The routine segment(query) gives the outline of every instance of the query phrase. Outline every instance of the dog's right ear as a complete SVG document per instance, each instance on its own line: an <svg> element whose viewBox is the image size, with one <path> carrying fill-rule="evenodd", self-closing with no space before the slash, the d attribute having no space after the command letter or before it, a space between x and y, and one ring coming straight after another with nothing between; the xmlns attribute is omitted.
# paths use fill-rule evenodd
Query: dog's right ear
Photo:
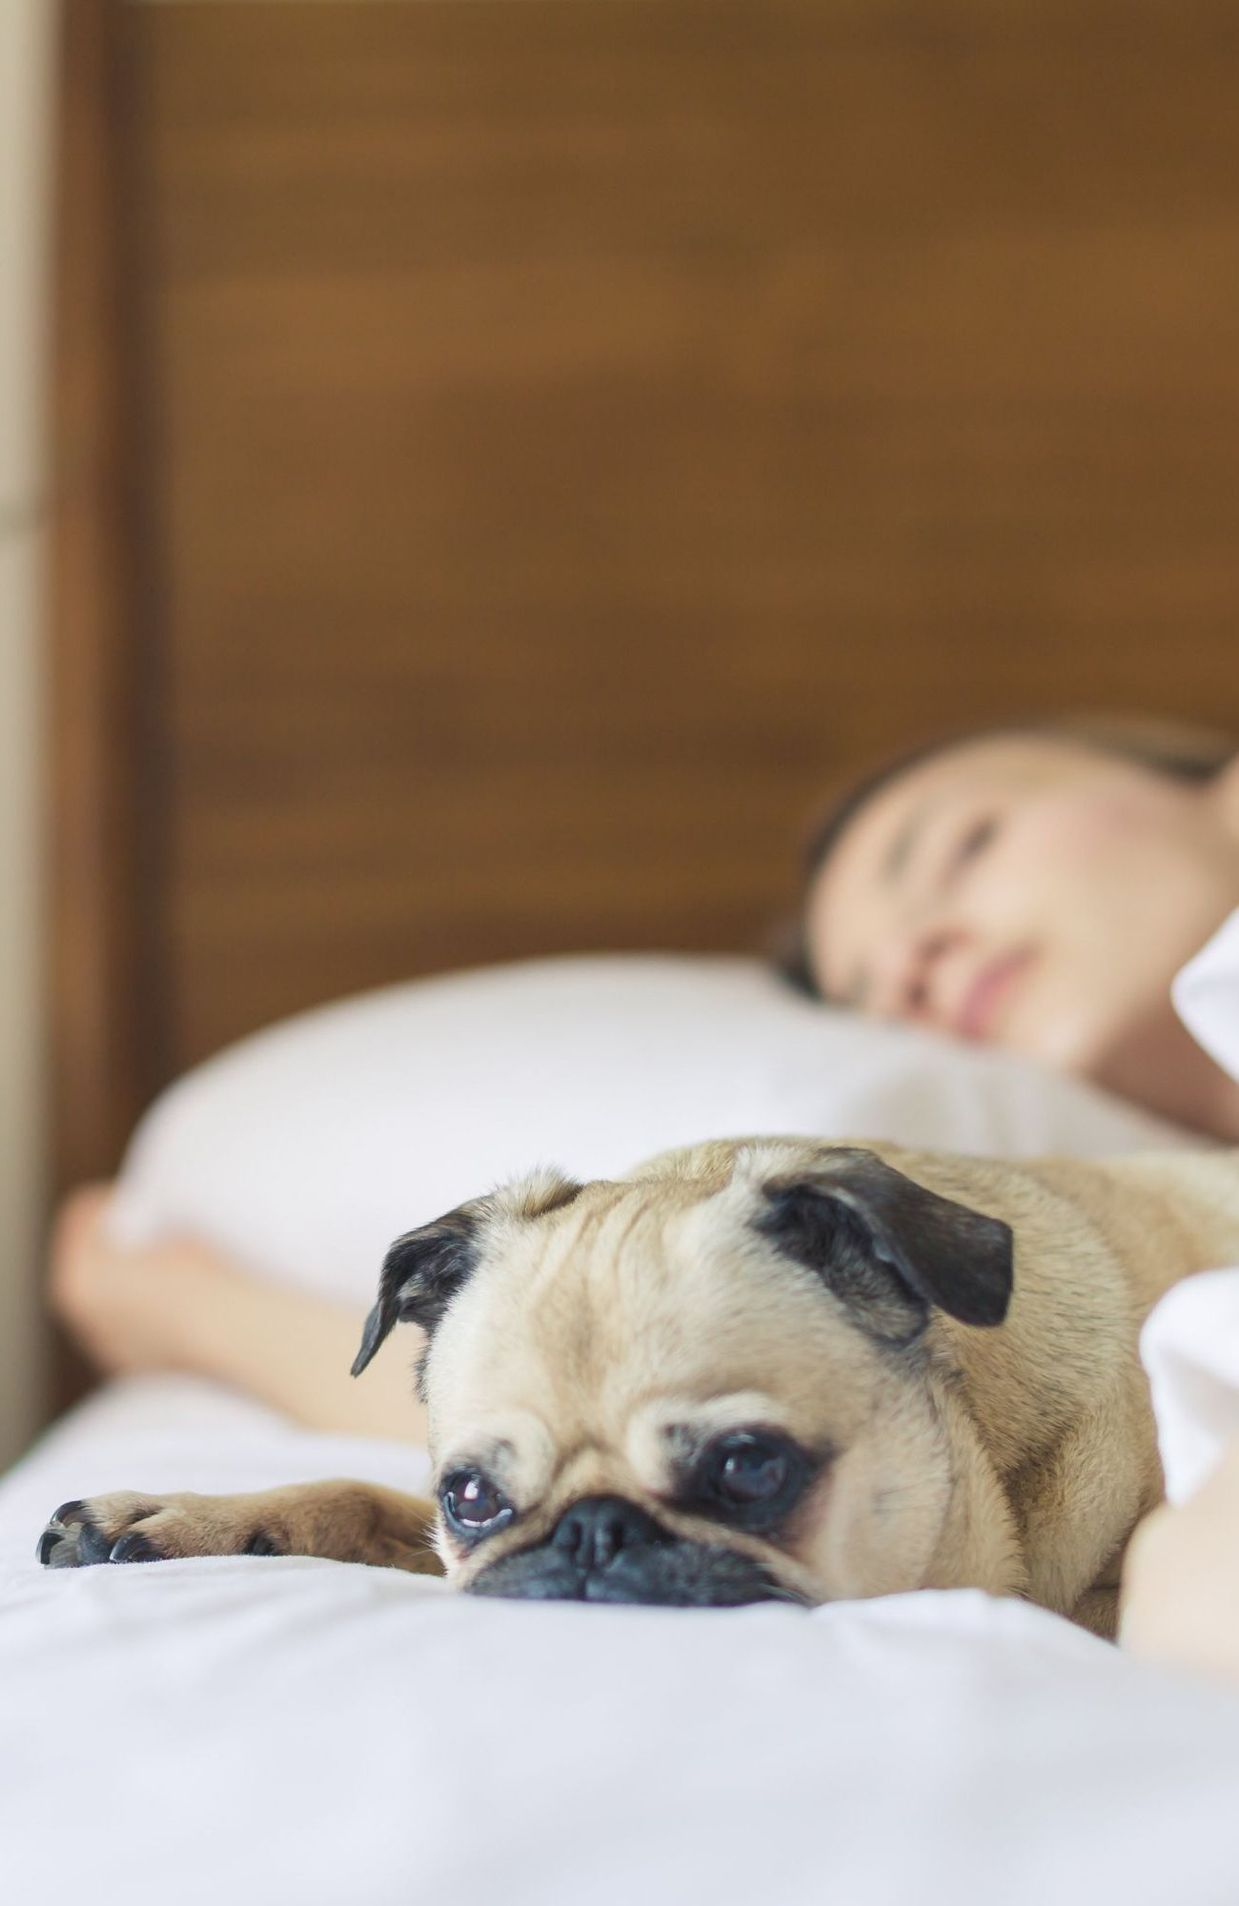
<svg viewBox="0 0 1239 1906"><path fill-rule="evenodd" d="M489 1200L481 1199L451 1211L439 1219L397 1238L388 1251L382 1266L378 1298L365 1322L361 1345L352 1366L352 1376L361 1375L397 1322L414 1322L431 1332L441 1319L451 1299L473 1273L479 1261L478 1237Z"/></svg>
<svg viewBox="0 0 1239 1906"><path fill-rule="evenodd" d="M432 1334L455 1296L480 1264L483 1238L505 1219L521 1221L544 1216L572 1201L583 1187L552 1170L535 1173L491 1195L478 1198L397 1239L387 1253L382 1268L378 1298L365 1323L361 1345L351 1369L355 1377L364 1371L397 1322L413 1322Z"/></svg>

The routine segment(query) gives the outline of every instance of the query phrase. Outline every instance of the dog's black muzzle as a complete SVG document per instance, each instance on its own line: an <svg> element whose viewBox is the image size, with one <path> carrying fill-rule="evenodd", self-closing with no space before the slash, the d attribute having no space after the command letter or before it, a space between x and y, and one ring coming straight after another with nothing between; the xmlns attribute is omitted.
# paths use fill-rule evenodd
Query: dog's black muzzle
<svg viewBox="0 0 1239 1906"><path fill-rule="evenodd" d="M469 1593L501 1597L686 1606L735 1606L767 1600L795 1601L800 1598L780 1586L758 1562L720 1545L698 1543L673 1536L636 1505L616 1496L595 1496L571 1504L544 1543L508 1555L480 1572L469 1586Z"/></svg>

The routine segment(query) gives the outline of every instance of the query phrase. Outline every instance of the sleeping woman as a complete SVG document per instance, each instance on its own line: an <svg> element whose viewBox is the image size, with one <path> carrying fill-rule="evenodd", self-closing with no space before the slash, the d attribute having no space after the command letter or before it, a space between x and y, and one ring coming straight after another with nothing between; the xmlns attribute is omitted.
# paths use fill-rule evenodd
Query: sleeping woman
<svg viewBox="0 0 1239 1906"><path fill-rule="evenodd" d="M798 981L825 1000L999 1046L1099 1084L1203 1135L1239 1144L1239 1087L1193 1042L1171 1005L1172 978L1239 906L1239 743L1145 721L1034 726L965 737L921 751L874 776L835 805L812 842L794 965ZM50 1287L56 1310L95 1361L109 1373L178 1369L223 1380L314 1427L407 1438L420 1430L403 1356L388 1349L364 1386L346 1375L361 1331L360 1312L265 1283L195 1239L169 1239L141 1248L119 1247L107 1236L108 1187L87 1187L68 1199L54 1232ZM1190 1558L1190 1508L1153 1517L1156 1530L1135 1555L1156 1555L1154 1601L1168 1607L1166 1580L1182 1579ZM1230 1497L1232 1587L1239 1587L1239 1456ZM1165 1562L1183 1528L1185 1556ZM1131 1597L1143 1606L1138 1569Z"/></svg>
<svg viewBox="0 0 1239 1906"><path fill-rule="evenodd" d="M1169 986L1175 974L1239 905L1239 742L1142 723L1114 723L983 734L929 750L876 775L829 814L812 842L796 974L811 990L836 1003L996 1045L1092 1081L1192 1129L1239 1143L1239 1088L1196 1046L1174 1013Z"/></svg>

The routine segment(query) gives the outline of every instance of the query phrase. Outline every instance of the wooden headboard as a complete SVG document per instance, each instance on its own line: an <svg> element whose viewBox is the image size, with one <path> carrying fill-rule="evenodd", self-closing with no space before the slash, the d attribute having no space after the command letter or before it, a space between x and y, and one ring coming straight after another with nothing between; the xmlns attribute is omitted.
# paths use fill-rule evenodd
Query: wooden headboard
<svg viewBox="0 0 1239 1906"><path fill-rule="evenodd" d="M793 888L797 827L823 783L933 729L1082 704L1145 707L1239 724L1239 42L1227 0L424 0L365 2L67 0L62 122L55 647L56 1148L60 1179L111 1168L140 1104L172 1074L248 1028L336 993L458 964L567 948L749 948Z"/></svg>

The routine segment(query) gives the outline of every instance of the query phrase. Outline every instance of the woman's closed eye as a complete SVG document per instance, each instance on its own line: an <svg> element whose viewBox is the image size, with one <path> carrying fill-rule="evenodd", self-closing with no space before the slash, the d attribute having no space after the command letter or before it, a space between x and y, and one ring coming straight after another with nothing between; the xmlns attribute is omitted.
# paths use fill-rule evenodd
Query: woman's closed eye
<svg viewBox="0 0 1239 1906"><path fill-rule="evenodd" d="M887 854L886 879L896 885L899 908L936 904L958 876L987 850L1001 829L1002 816L989 810L978 815L973 811L962 831L948 831L949 822L938 821L927 830L923 817L914 817L913 825L897 836L897 851ZM836 1003L861 1011L885 1010L876 997L873 971L863 958L843 984L826 990Z"/></svg>
<svg viewBox="0 0 1239 1906"><path fill-rule="evenodd" d="M952 879L986 850L996 836L1000 824L997 816L988 814L971 821L955 843L948 860L944 875L944 882Z"/></svg>

